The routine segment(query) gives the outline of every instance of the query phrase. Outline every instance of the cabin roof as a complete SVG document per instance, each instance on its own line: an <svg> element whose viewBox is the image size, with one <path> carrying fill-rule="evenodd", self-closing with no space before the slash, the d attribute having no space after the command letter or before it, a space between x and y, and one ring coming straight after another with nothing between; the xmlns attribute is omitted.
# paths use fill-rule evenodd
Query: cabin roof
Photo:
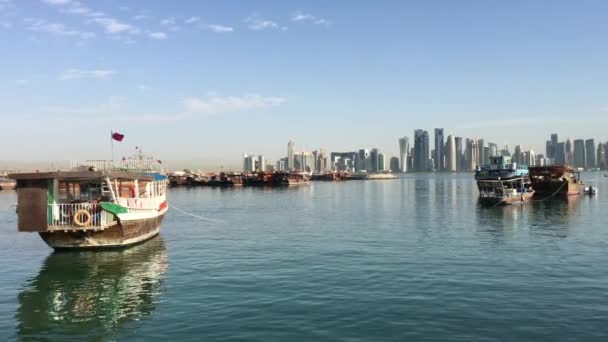
<svg viewBox="0 0 608 342"><path fill-rule="evenodd" d="M152 181L156 178L152 175L147 175L135 173L112 171L114 172L96 171L58 171L56 172L47 172L25 173L21 173L9 174L8 177L15 180L37 180L50 179L73 180L94 180L108 177L111 179L118 179L135 180L135 179L148 181Z"/></svg>

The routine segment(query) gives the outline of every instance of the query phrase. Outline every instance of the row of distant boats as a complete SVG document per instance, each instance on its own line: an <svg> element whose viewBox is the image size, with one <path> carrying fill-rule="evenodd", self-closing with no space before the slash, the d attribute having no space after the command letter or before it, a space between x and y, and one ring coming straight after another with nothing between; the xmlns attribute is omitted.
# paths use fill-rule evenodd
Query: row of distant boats
<svg viewBox="0 0 608 342"><path fill-rule="evenodd" d="M543 200L559 196L575 196L585 194L594 195L598 190L592 186L586 186L580 178L580 172L566 165L537 166L531 167L513 162L509 156L496 156L490 158L490 164L479 167L475 173L475 177L479 191L481 202L493 205L512 204L520 204L528 202L534 198Z"/></svg>
<svg viewBox="0 0 608 342"><path fill-rule="evenodd" d="M387 173L357 173L339 172L319 173L297 172L255 172L249 173L227 172L221 172L218 174L199 174L183 171L168 174L169 181L171 186L217 186L221 187L242 186L290 186L307 184L311 181L337 181L352 180L393 179L397 178L395 175Z"/></svg>

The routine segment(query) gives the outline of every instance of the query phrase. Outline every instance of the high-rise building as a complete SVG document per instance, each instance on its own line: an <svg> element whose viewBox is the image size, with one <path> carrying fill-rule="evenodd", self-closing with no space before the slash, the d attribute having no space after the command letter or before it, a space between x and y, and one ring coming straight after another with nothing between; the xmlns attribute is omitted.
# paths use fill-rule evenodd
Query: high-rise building
<svg viewBox="0 0 608 342"><path fill-rule="evenodd" d="M377 148L373 148L370 153L369 162L370 160L369 166L367 170L369 172L377 172L378 170L378 159L379 151Z"/></svg>
<svg viewBox="0 0 608 342"><path fill-rule="evenodd" d="M445 144L445 160L446 162L445 169L450 172L454 172L457 171L457 159L458 159L456 151L456 146L455 139L453 135L449 135Z"/></svg>
<svg viewBox="0 0 608 342"><path fill-rule="evenodd" d="M295 142L294 142L290 140L288 143L287 154L287 169L289 170L293 170L296 168L295 165Z"/></svg>
<svg viewBox="0 0 608 342"><path fill-rule="evenodd" d="M390 171L393 172L403 172L401 167L400 166L400 159L397 157L391 157L390 162Z"/></svg>
<svg viewBox="0 0 608 342"><path fill-rule="evenodd" d="M284 172L282 171L287 171L287 158L282 158L278 160L276 166L276 170L279 171Z"/></svg>
<svg viewBox="0 0 608 342"><path fill-rule="evenodd" d="M384 153L380 152L377 155L378 162L377 171L379 172L386 171L386 162Z"/></svg>
<svg viewBox="0 0 608 342"><path fill-rule="evenodd" d="M403 137L399 139L399 148L400 154L399 158L400 162L400 172L406 172L408 171L407 166L407 162L408 154L410 149L409 142L409 138L407 137Z"/></svg>
<svg viewBox="0 0 608 342"><path fill-rule="evenodd" d="M586 157L587 157L586 150L585 141L582 139L577 139L573 141L574 149L574 155L573 159L574 159L573 163L574 167L579 168L583 168L584 170L587 166L587 164Z"/></svg>
<svg viewBox="0 0 608 342"><path fill-rule="evenodd" d="M430 150L429 137L428 132L421 129L417 129L414 133L414 167L415 171L420 172L428 171L429 169Z"/></svg>
<svg viewBox="0 0 608 342"><path fill-rule="evenodd" d="M510 157L511 155L508 145L504 145L506 146L500 151L500 155L503 156L508 156Z"/></svg>
<svg viewBox="0 0 608 342"><path fill-rule="evenodd" d="M566 152L566 143L564 142L559 142L555 151L554 152L554 163L558 165L570 165L567 163Z"/></svg>
<svg viewBox="0 0 608 342"><path fill-rule="evenodd" d="M444 128L435 128L435 148L433 157L435 165L435 171L445 171L445 162L444 160L445 156L444 147L445 149L444 142Z"/></svg>
<svg viewBox="0 0 608 342"><path fill-rule="evenodd" d="M262 172L266 171L266 163L265 159L263 155L259 155L257 161L257 171L261 171Z"/></svg>
<svg viewBox="0 0 608 342"><path fill-rule="evenodd" d="M368 150L366 149L360 149L358 152L357 165L358 163L357 170L358 171L365 171L369 169L370 167L370 154Z"/></svg>
<svg viewBox="0 0 608 342"><path fill-rule="evenodd" d="M488 145L488 152L489 150L488 160L489 162L489 157L496 156L498 156L498 145L495 143L489 142Z"/></svg>
<svg viewBox="0 0 608 342"><path fill-rule="evenodd" d="M256 166L258 162L258 161L254 155L243 154L243 171L244 173L248 173L256 171Z"/></svg>
<svg viewBox="0 0 608 342"><path fill-rule="evenodd" d="M512 160L518 164L525 164L524 159L524 157L521 145L516 145L514 151L513 155Z"/></svg>
<svg viewBox="0 0 608 342"><path fill-rule="evenodd" d="M586 155L586 168L589 169L593 169L597 167L596 156L596 151L595 140L593 139L588 139L585 141Z"/></svg>
<svg viewBox="0 0 608 342"><path fill-rule="evenodd" d="M355 171L356 160L358 159L358 152L332 152L330 155L332 169L338 171L347 171L351 173Z"/></svg>
<svg viewBox="0 0 608 342"><path fill-rule="evenodd" d="M455 137L455 143L456 157L457 171L463 171L464 162L463 161L464 156L463 155L463 147L462 142L463 144L463 138L461 137Z"/></svg>
<svg viewBox="0 0 608 342"><path fill-rule="evenodd" d="M608 157L606 148L608 145L608 143L604 144L600 142L599 144L598 142L597 153L597 158L596 162L598 167L602 169L606 169L608 165L607 160Z"/></svg>
<svg viewBox="0 0 608 342"><path fill-rule="evenodd" d="M533 150L529 150L529 151L524 152L523 157L523 164L530 166L535 166L536 164L536 155L534 151Z"/></svg>
<svg viewBox="0 0 608 342"><path fill-rule="evenodd" d="M565 164L571 166L575 165L574 164L574 144L573 140L570 138L566 140L565 147Z"/></svg>
<svg viewBox="0 0 608 342"><path fill-rule="evenodd" d="M557 151L559 142L558 135L557 133L552 133L549 141L547 141L546 146L546 157L549 159L557 159Z"/></svg>
<svg viewBox="0 0 608 342"><path fill-rule="evenodd" d="M476 139L470 139L466 139L465 159L466 161L465 166L465 170L472 171L476 169L479 164L479 154L478 156L479 151L477 141Z"/></svg>
<svg viewBox="0 0 608 342"><path fill-rule="evenodd" d="M477 142L478 143L478 147L479 165L484 165L489 164L489 159L486 163L485 144L485 143L484 139L478 139Z"/></svg>

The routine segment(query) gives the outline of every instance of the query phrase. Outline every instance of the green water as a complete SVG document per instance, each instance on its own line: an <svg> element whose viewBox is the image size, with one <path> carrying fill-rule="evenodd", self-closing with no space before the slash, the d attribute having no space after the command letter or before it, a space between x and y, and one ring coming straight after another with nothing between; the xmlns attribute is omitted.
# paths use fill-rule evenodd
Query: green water
<svg viewBox="0 0 608 342"><path fill-rule="evenodd" d="M600 188L597 197L537 202L522 206L486 208L477 204L477 191L471 175L409 175L399 180L314 183L309 186L285 189L170 189L170 203L207 221L170 210L158 238L124 251L53 253L36 234L16 233L15 193L0 191L0 339L30 341L185 341L216 340L271 341L447 341L608 341L608 182L599 173L583 175Z"/></svg>

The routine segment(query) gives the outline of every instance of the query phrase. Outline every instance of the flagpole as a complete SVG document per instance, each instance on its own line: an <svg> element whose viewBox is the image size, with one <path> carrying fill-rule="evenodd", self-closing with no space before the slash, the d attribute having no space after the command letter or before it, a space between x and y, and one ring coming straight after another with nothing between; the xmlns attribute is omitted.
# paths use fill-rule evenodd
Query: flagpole
<svg viewBox="0 0 608 342"><path fill-rule="evenodd" d="M113 141L114 140L113 138L113 132L111 129L110 141L111 139L111 150L112 164L114 160Z"/></svg>

